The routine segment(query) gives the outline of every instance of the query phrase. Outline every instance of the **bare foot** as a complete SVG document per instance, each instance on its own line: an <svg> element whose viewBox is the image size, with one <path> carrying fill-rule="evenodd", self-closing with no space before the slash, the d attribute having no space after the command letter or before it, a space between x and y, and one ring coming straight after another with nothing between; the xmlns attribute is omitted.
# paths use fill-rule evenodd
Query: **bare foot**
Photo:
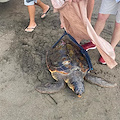
<svg viewBox="0 0 120 120"><path fill-rule="evenodd" d="M29 25L25 30L26 32L30 32L34 31L35 27L36 29L37 24L35 23L33 24L29 24Z"/></svg>
<svg viewBox="0 0 120 120"><path fill-rule="evenodd" d="M45 18L47 14L50 10L50 7L47 5L45 9L43 9L43 14L42 12L41 18Z"/></svg>

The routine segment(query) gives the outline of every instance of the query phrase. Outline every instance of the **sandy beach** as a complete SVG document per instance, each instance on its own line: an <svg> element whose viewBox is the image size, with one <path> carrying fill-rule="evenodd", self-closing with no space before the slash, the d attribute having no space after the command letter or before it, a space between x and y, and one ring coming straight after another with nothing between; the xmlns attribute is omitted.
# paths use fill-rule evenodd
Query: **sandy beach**
<svg viewBox="0 0 120 120"><path fill-rule="evenodd" d="M45 60L45 56L46 52L63 34L64 30L60 28L59 13L53 13L53 8L50 0L45 0L43 1L51 6L51 10L48 16L44 19L40 19L40 13L43 11L38 7L36 7L36 13L35 17L37 25L36 29L32 33L28 33L23 30L28 26L29 18L28 13L26 5L24 6L23 0L18 1L16 0L11 0L6 3L0 3L0 120L120 120L120 49L119 45L115 49L117 66L112 69L105 65L102 65L98 63L99 54L97 49L88 51L94 69L91 74L101 77L113 83L117 83L117 87L111 88L102 88L91 84L85 81L85 92L80 99L67 87L59 92L52 94L41 94L35 90L35 86L42 83L50 82L54 81L49 72L46 65ZM109 43L111 38L114 26L115 16L111 15L107 22L105 27L101 35L104 39L105 38ZM92 25L94 25L96 21L101 1L95 0L95 4L93 13L92 18Z"/></svg>

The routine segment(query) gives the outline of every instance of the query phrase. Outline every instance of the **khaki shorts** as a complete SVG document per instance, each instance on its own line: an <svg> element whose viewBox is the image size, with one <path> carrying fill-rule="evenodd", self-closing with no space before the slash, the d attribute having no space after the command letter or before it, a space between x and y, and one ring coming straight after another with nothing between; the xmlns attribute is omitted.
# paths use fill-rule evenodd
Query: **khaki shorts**
<svg viewBox="0 0 120 120"><path fill-rule="evenodd" d="M24 5L28 6L31 5L35 5L33 4L37 3L37 0L34 0L30 2L26 2L26 0L24 0Z"/></svg>
<svg viewBox="0 0 120 120"><path fill-rule="evenodd" d="M99 13L104 14L112 14L116 15L116 22L119 23L120 23L120 2L116 3L116 0L102 0L101 6L99 12Z"/></svg>

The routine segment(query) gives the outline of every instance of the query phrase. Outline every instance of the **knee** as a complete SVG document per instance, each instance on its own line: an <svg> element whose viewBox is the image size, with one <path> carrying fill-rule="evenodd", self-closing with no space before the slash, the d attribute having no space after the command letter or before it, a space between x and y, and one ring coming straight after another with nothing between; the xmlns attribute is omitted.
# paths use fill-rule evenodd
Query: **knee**
<svg viewBox="0 0 120 120"><path fill-rule="evenodd" d="M97 20L102 22L106 22L106 20L107 20L109 16L107 14L103 14L99 13L98 15L98 19Z"/></svg>

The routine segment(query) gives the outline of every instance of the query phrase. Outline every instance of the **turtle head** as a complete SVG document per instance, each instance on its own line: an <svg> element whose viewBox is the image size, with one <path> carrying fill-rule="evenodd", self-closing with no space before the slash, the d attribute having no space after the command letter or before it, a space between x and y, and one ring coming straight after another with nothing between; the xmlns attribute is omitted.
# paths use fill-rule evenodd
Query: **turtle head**
<svg viewBox="0 0 120 120"><path fill-rule="evenodd" d="M69 76L67 80L64 81L68 84L68 85L71 90L72 88L72 92L73 91L79 96L77 97L81 97L82 93L84 93L84 81L83 77L84 79L82 72L78 71L80 70L74 70L76 71L72 71L72 72Z"/></svg>
<svg viewBox="0 0 120 120"><path fill-rule="evenodd" d="M81 97L82 93L84 93L84 83L82 79L75 78L73 79L69 79L65 80L65 81L70 89L72 89L72 91L73 91L79 96L77 97Z"/></svg>
<svg viewBox="0 0 120 120"><path fill-rule="evenodd" d="M84 93L84 83L80 81L75 82L77 81L73 82L72 84L74 87L74 92L79 96L77 97L81 97L82 93Z"/></svg>

